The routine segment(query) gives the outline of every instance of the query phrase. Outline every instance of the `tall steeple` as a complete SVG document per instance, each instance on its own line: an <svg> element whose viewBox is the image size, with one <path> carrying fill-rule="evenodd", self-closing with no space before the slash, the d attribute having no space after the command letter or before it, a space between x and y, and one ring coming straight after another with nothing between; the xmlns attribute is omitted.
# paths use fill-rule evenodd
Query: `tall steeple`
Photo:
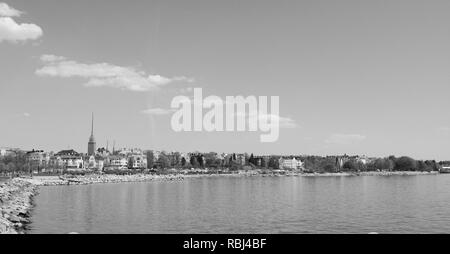
<svg viewBox="0 0 450 254"><path fill-rule="evenodd" d="M92 113L91 128L91 135L89 139L88 146L88 155L91 156L91 155L95 155L96 147L96 143L94 135L94 113Z"/></svg>
<svg viewBox="0 0 450 254"><path fill-rule="evenodd" d="M94 113L92 113L92 117L91 130L91 135L93 138L94 128Z"/></svg>

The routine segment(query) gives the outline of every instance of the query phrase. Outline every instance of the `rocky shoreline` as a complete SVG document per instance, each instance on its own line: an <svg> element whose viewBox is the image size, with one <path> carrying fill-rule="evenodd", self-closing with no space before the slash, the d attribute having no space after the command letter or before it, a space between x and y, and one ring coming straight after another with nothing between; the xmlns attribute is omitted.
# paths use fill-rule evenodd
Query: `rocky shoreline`
<svg viewBox="0 0 450 254"><path fill-rule="evenodd" d="M49 186L72 185L79 185L98 184L113 183L136 182L165 181L179 181L184 180L184 176L180 175L159 175L139 174L134 175L95 175L75 176L71 177L67 176L38 176L31 178L21 178L22 181L25 181L36 186Z"/></svg>
<svg viewBox="0 0 450 254"><path fill-rule="evenodd" d="M129 175L95 175L97 174L80 176L36 176L32 178L20 178L21 180L36 186L50 186L73 185L83 185L96 184L115 183L138 182L165 181L181 181L190 178L219 177L274 177L278 176L299 177L336 177L359 176L406 176L439 174L439 172L421 172L403 171L399 172L387 171L379 171L377 172L352 172L330 173L283 173L285 174L275 173L267 174L252 172L228 174L198 174L186 175L182 174L164 175L141 174Z"/></svg>
<svg viewBox="0 0 450 254"><path fill-rule="evenodd" d="M30 214L33 207L33 199L39 188L35 185L20 179L14 179L1 184L0 185L0 234L22 234L26 231L26 226L31 222L30 218Z"/></svg>

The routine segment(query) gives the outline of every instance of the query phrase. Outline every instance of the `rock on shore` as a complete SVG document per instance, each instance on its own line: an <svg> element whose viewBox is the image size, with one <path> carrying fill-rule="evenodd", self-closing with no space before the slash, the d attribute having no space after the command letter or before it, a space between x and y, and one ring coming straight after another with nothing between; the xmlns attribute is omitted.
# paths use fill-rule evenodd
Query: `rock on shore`
<svg viewBox="0 0 450 254"><path fill-rule="evenodd" d="M37 186L25 181L18 179L13 179L13 180L0 184L0 234L19 234L24 232L26 225L30 223L30 212L33 206L33 198L37 192Z"/></svg>
<svg viewBox="0 0 450 254"><path fill-rule="evenodd" d="M86 185L90 184L111 183L137 182L160 181L180 181L184 179L184 176L180 175L152 175L146 174L124 175L97 175L93 175L77 176L54 176L26 178L22 179L22 180L37 186L47 186L70 185Z"/></svg>

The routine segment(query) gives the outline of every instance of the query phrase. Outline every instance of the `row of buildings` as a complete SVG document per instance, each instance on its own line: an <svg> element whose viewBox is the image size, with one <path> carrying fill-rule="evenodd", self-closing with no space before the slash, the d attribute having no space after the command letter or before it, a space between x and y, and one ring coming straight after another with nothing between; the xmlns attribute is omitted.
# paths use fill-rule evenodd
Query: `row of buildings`
<svg viewBox="0 0 450 254"><path fill-rule="evenodd" d="M46 152L39 150L33 150L28 152L26 156L31 168L38 171L53 171L57 170L78 171L82 171L86 170L93 171L123 170L132 169L147 169L147 160L146 155L142 152L106 154L106 155L96 152L92 155L79 153L73 150L64 150L57 153L50 152Z"/></svg>
<svg viewBox="0 0 450 254"><path fill-rule="evenodd" d="M235 165L244 167L249 165L249 156L245 154L217 154L183 153L171 152L173 153L167 153L160 151L143 151L139 149L124 149L111 153L103 149L99 149L91 155L79 153L73 150L64 150L56 153L39 150L33 150L26 153L27 159L31 168L38 171L53 171L57 170L76 171L96 171L137 170L157 168L176 168L180 167L187 168L191 168L206 167L212 165L206 163L212 160L216 161L215 167L228 167ZM293 157L280 157L278 160L279 169L296 170L302 170L304 165L301 159ZM269 156L253 157L252 166L259 168L269 168ZM162 163L166 160L166 164Z"/></svg>

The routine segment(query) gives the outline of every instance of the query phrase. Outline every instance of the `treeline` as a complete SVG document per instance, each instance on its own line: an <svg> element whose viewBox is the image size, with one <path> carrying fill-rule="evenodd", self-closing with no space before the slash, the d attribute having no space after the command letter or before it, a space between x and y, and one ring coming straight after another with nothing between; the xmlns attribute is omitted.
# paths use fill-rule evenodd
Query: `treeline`
<svg viewBox="0 0 450 254"><path fill-rule="evenodd" d="M351 163L344 164L344 169L350 169L350 170L354 169L364 171L374 171L378 170L395 171L425 171L429 172L434 171L439 171L440 167L438 163L434 160L425 160L427 161L417 160L405 156L397 158L395 156L391 156L387 158L380 158L370 162L366 165L362 165L356 164L356 166Z"/></svg>
<svg viewBox="0 0 450 254"><path fill-rule="evenodd" d="M423 161L404 156L400 157L390 156L385 158L367 159L362 159L356 156L294 156L303 162L303 171L315 173L349 172L366 171L439 171L441 164L433 160L429 160ZM219 159L216 153L211 153L198 153L193 155L187 160L177 153L169 155L164 153L160 154L157 160L154 159L152 154L147 154L149 168L175 168L179 169L188 168L197 168L220 169L226 168L230 170L236 170L267 169L271 170L280 169L279 160L281 156L272 155L272 156L259 157L259 163L252 154L245 154L245 158L238 159L235 153L225 158Z"/></svg>
<svg viewBox="0 0 450 254"><path fill-rule="evenodd" d="M416 160L405 156L399 158L392 156L385 158L380 158L364 161L356 157L346 157L330 156L326 157L312 156L302 157L305 170L313 172L346 172L369 171L425 171L429 172L434 171L439 171L440 167L440 164L434 160L428 160L424 161L420 160Z"/></svg>
<svg viewBox="0 0 450 254"><path fill-rule="evenodd" d="M5 174L24 173L29 173L30 171L30 166L27 159L26 152L22 151L17 151L16 153L12 155L2 156L0 158L0 174Z"/></svg>

